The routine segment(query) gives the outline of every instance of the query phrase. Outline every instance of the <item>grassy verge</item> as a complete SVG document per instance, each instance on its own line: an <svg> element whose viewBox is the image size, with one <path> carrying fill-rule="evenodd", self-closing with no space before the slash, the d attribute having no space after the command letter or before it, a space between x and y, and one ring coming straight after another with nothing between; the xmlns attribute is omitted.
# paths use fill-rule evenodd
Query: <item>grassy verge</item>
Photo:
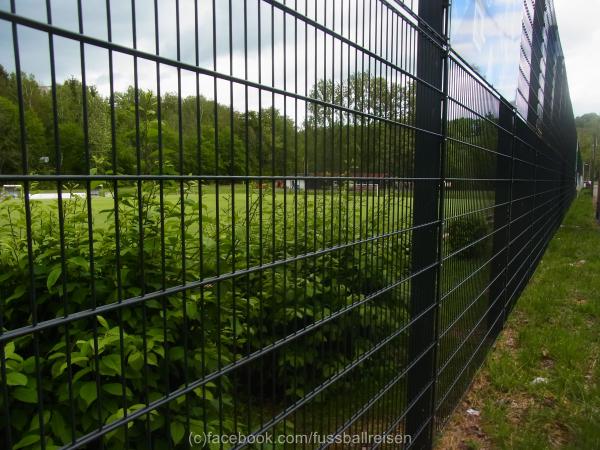
<svg viewBox="0 0 600 450"><path fill-rule="evenodd" d="M582 193L572 206L562 226L550 244L546 254L508 321L505 328L470 390L452 416L437 444L437 449L600 449L600 251L600 229L594 221L591 194L589 190ZM469 408L475 409L480 415L466 413Z"/></svg>

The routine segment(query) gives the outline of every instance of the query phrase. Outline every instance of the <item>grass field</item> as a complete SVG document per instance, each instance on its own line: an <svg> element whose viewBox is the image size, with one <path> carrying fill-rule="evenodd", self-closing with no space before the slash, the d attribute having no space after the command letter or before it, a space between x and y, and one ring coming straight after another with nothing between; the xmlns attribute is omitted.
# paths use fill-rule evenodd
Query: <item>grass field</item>
<svg viewBox="0 0 600 450"><path fill-rule="evenodd" d="M504 330L482 369L478 374L470 391L456 409L437 445L437 449L600 449L600 333L600 229L593 219L591 195L588 189L575 200L562 226L552 241L537 270L510 317ZM467 414L468 407L479 411L479 415Z"/></svg>
<svg viewBox="0 0 600 450"><path fill-rule="evenodd" d="M310 210L314 208L315 203L319 203L322 209L324 204L330 211L343 202L349 207L351 206L358 215L360 211L357 207L362 202L364 215L373 215L387 207L389 200L404 208L400 213L406 215L412 207L412 196L409 190L382 190L377 193L371 191L362 193L343 188L331 188L295 192L291 190L279 188L272 190L268 184L261 190L254 186L249 186L247 191L245 184L238 183L233 186L225 184L217 187L213 184L201 186L201 196L196 185L184 185L184 196L195 202L201 201L206 213L216 217L217 207L221 212L224 220L231 216L230 205L234 205L237 213L245 213L248 193L249 203L254 203L262 194L264 214L270 213L272 204L291 210L295 209L302 210L306 207ZM446 191L445 209L447 218L491 207L494 201L494 193L490 191ZM115 204L112 190L103 189L101 196L92 196L91 202L93 213L94 225L102 225L104 212L114 209ZM164 186L162 198L166 204L178 204L181 197L178 183L170 182ZM146 200L151 197L158 202L160 198L158 184L153 182L142 184L142 195ZM119 188L118 195L119 202L137 197L137 188L130 183ZM31 205L55 208L59 205L57 199L34 199ZM35 189L30 194L57 194L55 189ZM71 187L72 192L85 193L85 186ZM69 192L69 187L63 186L63 194ZM70 203L70 199L62 199L65 205Z"/></svg>

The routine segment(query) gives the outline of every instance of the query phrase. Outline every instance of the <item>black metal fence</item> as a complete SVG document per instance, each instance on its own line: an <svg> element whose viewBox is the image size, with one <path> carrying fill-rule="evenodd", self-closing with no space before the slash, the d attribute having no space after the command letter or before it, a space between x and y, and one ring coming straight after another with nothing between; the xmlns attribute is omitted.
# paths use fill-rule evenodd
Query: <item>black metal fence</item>
<svg viewBox="0 0 600 450"><path fill-rule="evenodd" d="M413 3L376 0L283 1L243 0L29 1L0 1L0 125L3 135L0 141L0 337L2 440L4 448L167 448L194 447L345 448L427 448L460 399L540 259L575 193L575 130L558 38L547 2L528 0L519 92L530 108L525 119L452 50L448 39L448 5L442 0Z"/></svg>

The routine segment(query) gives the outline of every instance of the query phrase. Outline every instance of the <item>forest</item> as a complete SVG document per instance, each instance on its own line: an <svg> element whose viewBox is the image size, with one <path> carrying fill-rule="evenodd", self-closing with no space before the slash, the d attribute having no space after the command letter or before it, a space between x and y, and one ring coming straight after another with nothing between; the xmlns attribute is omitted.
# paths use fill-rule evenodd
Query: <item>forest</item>
<svg viewBox="0 0 600 450"><path fill-rule="evenodd" d="M406 137L403 147L396 145L404 132L396 123L412 122L412 87L390 84L383 79L361 74L354 75L347 83L319 82L311 91L312 102L287 103L289 109L286 115L272 106L258 111L240 111L201 96L179 97L176 92L167 92L159 96L149 90L136 90L132 85L124 92L115 92L112 98L103 97L94 86L83 87L79 80L72 78L52 89L42 85L32 76L23 73L21 80L29 172L41 174L86 174L95 167L95 173L156 174L254 175L320 173L339 174L379 172L378 167L398 167L410 154L411 145ZM0 174L14 174L23 172L17 83L16 76L0 67ZM330 105L343 106L358 113L340 112ZM264 103L271 103L271 93L263 93Z"/></svg>
<svg viewBox="0 0 600 450"><path fill-rule="evenodd" d="M380 176L411 177L415 133L415 104L414 85L410 83L399 84L364 73L356 73L344 82L320 80L310 91L310 102L286 100L286 112L270 106L256 111L240 111L202 96L179 97L176 92L167 92L159 96L151 90L136 90L132 85L124 92L115 92L112 98L103 97L94 86L83 87L79 80L72 78L52 88L42 85L31 75L21 74L27 157L26 166L22 154L17 78L0 67L0 174L20 174L26 168L29 173L46 174L160 174L239 176L325 174L343 176ZM463 114L449 123L449 134L459 142L470 143L494 150L497 137L492 117L477 117L471 114ZM471 150L469 168L464 168L463 156L450 152L447 161L448 173L458 177L490 170L490 156ZM263 92L263 104L274 104L271 93Z"/></svg>

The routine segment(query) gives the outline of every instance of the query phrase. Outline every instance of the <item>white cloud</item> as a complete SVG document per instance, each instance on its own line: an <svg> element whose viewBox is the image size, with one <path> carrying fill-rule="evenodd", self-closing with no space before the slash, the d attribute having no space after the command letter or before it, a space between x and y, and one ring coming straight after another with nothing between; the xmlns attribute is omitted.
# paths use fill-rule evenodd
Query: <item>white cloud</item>
<svg viewBox="0 0 600 450"><path fill-rule="evenodd" d="M600 15L600 0L554 0L559 32L565 57L569 87L575 115L578 116L590 112L600 113L600 89L598 81L600 74L600 26L598 22Z"/></svg>

